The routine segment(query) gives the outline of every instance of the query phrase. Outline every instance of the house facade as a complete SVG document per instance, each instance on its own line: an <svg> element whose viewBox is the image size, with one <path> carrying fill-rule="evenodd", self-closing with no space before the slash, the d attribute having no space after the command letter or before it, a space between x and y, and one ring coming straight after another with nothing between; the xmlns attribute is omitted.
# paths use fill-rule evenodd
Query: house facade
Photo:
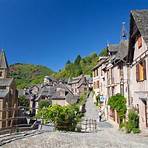
<svg viewBox="0 0 148 148"><path fill-rule="evenodd" d="M130 65L131 65L130 74L130 105L135 109L136 109L139 114L140 128L143 130L147 128L148 128L148 29L147 31L148 25L148 10L134 10L136 11L131 11L130 18L130 28L129 45L128 58L127 60Z"/></svg>
<svg viewBox="0 0 148 148"><path fill-rule="evenodd" d="M128 73L128 66L126 62L127 57L128 53L128 41L126 40L121 40L119 44L113 44L108 46L108 50L109 58L108 63L106 67L107 79L107 98L109 99L110 97L115 95L119 93L125 97L127 101L127 106L128 104L129 94L129 90ZM116 111L109 108L108 111L108 115L109 119L112 119L115 123L119 124L120 121L119 120L118 115Z"/></svg>
<svg viewBox="0 0 148 148"><path fill-rule="evenodd" d="M107 93L106 89L107 85L107 81L106 76L107 78L106 71L106 65L108 57L100 57L98 61L98 63L93 69L93 89L95 94L94 95L94 102L96 102L96 97L99 96L102 98L102 103L107 97Z"/></svg>
<svg viewBox="0 0 148 148"><path fill-rule="evenodd" d="M17 93L18 95L14 79L9 77L9 69L7 61L5 54L5 53L2 49L2 52L0 54L0 128L5 128L13 126L14 123L15 125L16 120L14 120L17 114L18 98Z"/></svg>

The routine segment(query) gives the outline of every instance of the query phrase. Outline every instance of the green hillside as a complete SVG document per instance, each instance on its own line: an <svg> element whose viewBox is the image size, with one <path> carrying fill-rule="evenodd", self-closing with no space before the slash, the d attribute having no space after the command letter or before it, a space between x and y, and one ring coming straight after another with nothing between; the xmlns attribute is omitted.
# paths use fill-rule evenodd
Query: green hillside
<svg viewBox="0 0 148 148"><path fill-rule="evenodd" d="M54 72L50 69L44 66L39 65L27 64L23 64L19 63L11 65L10 66L10 76L11 76L16 79L17 88L22 88L30 86L34 84L38 84L43 82L43 80L44 76L49 75L50 75L56 78L57 79L62 79L66 78L75 77L81 75L81 74L92 75L92 69L97 63L99 56L100 56L102 56L106 54L106 49L102 51L98 57L97 53L93 53L88 56L83 57L83 58L79 55L77 56L75 60L71 62L71 61L68 60L63 69L59 70L60 71L56 73Z"/></svg>
<svg viewBox="0 0 148 148"><path fill-rule="evenodd" d="M58 79L63 78L75 77L80 75L83 74L91 75L92 73L92 71L91 71L93 67L97 64L98 57L96 53L94 53L90 55L82 58L81 57L79 54L73 62L72 62L68 60L64 68L57 73L53 75Z"/></svg>
<svg viewBox="0 0 148 148"><path fill-rule="evenodd" d="M50 69L44 66L38 65L28 64L24 64L18 63L16 64L10 65L10 76L11 76L16 79L17 88L22 88L30 86L34 84L38 84L43 82L43 80L44 76L48 75L52 75L54 72Z"/></svg>

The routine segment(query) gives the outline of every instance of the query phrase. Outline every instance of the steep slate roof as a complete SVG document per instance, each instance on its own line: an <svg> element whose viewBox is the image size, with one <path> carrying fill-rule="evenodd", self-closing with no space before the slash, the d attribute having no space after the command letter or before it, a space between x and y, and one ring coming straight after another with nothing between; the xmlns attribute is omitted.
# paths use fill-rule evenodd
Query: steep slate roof
<svg viewBox="0 0 148 148"><path fill-rule="evenodd" d="M0 89L0 98L4 98L8 95L9 91L10 90L4 89Z"/></svg>
<svg viewBox="0 0 148 148"><path fill-rule="evenodd" d="M6 68L8 68L8 64L4 50L2 50L2 52L0 54L0 68L8 69Z"/></svg>
<svg viewBox="0 0 148 148"><path fill-rule="evenodd" d="M122 60L128 55L128 40L123 40L123 42L122 40L118 46L118 51L116 55L115 54L116 57L114 58Z"/></svg>
<svg viewBox="0 0 148 148"><path fill-rule="evenodd" d="M10 86L12 84L13 80L13 78L3 78L5 79L0 79L0 86Z"/></svg>
<svg viewBox="0 0 148 148"><path fill-rule="evenodd" d="M86 81L86 77L82 77L79 83L78 88L82 86L80 85L89 85L87 79Z"/></svg>
<svg viewBox="0 0 148 148"><path fill-rule="evenodd" d="M118 50L118 44L110 44L108 47L108 51L111 52L117 52Z"/></svg>
<svg viewBox="0 0 148 148"><path fill-rule="evenodd" d="M148 45L148 10L132 10L131 12L131 16L132 15L139 30L147 45Z"/></svg>

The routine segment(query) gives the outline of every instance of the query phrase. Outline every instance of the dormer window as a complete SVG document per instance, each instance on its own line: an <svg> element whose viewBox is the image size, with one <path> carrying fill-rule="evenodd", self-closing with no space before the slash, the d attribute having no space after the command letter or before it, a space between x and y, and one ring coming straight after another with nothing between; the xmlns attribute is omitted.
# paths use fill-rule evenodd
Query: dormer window
<svg viewBox="0 0 148 148"><path fill-rule="evenodd" d="M138 38L138 48L139 50L142 46L142 37L140 35Z"/></svg>

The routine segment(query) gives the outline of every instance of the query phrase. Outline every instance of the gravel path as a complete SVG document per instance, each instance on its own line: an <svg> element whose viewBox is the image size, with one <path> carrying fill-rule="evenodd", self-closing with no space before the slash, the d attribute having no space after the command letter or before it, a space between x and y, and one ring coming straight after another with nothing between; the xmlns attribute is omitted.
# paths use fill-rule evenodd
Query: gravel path
<svg viewBox="0 0 148 148"><path fill-rule="evenodd" d="M12 142L1 147L5 148L147 148L148 146L148 137L144 137L137 135L125 134L112 127L112 125L106 122L100 122L98 126L99 126L99 128L98 132L94 133L81 133L61 132L48 132L19 140ZM93 104L91 96L88 99L86 106L86 110L87 110L85 117L86 118L96 119L97 117L97 112Z"/></svg>

